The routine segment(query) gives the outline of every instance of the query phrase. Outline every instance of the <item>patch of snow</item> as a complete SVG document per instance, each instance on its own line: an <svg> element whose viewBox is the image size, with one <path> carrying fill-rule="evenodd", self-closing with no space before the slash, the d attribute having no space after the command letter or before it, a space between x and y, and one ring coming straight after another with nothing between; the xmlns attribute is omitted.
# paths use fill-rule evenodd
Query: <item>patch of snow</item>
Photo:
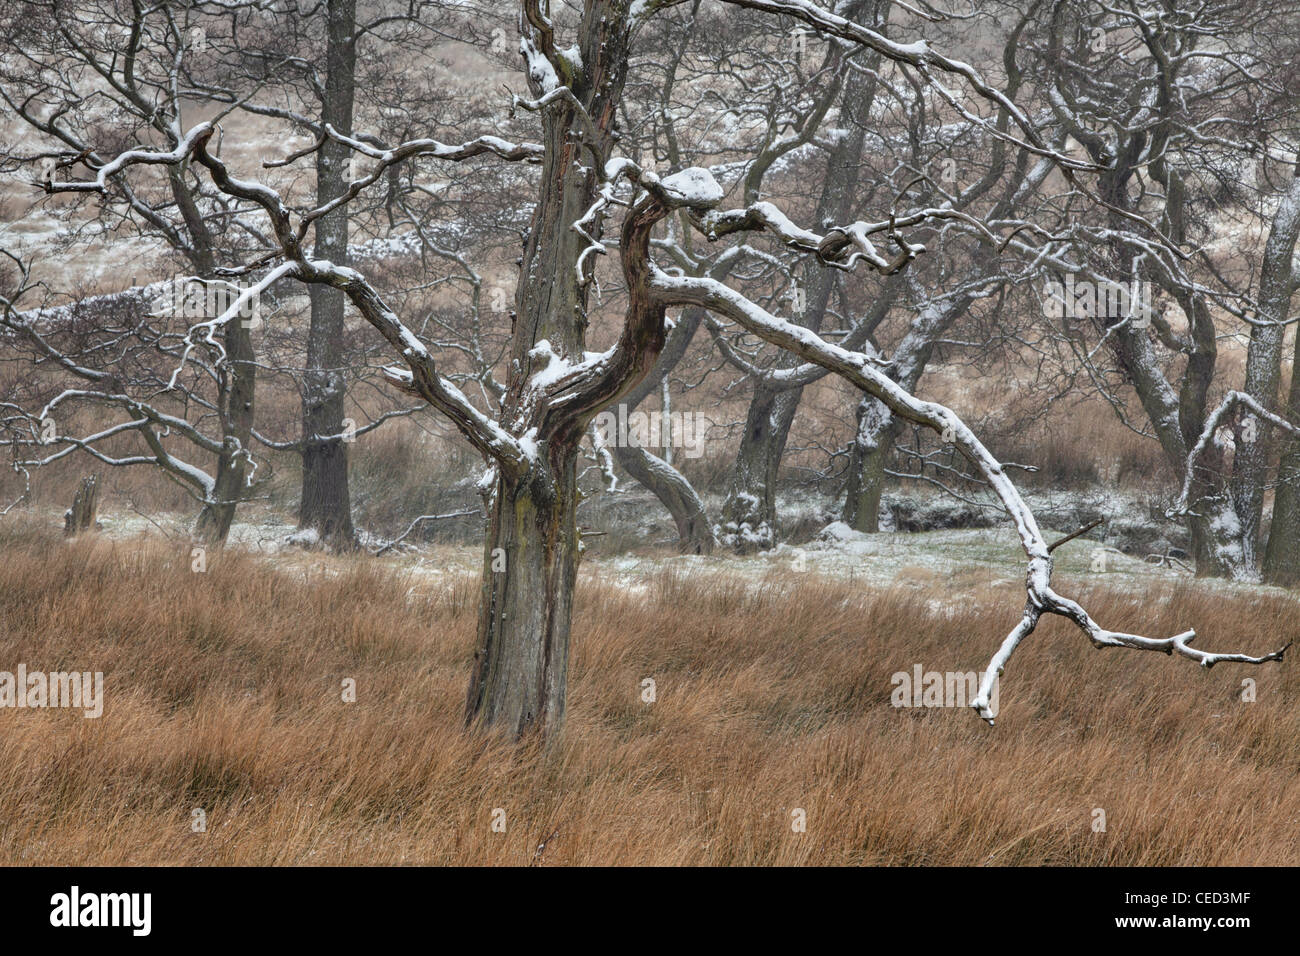
<svg viewBox="0 0 1300 956"><path fill-rule="evenodd" d="M692 207L711 207L720 202L724 195L723 189L709 171L701 167L690 167L663 178L660 185L665 192L673 198Z"/></svg>
<svg viewBox="0 0 1300 956"><path fill-rule="evenodd" d="M286 545L310 549L319 544L320 540L320 536L317 530L309 528L305 528L294 532L285 538Z"/></svg>

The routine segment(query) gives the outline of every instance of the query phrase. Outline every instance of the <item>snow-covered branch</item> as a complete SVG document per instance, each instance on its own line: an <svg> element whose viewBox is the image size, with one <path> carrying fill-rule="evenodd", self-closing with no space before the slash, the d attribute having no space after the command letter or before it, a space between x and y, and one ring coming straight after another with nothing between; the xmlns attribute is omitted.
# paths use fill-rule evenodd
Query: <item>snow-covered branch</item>
<svg viewBox="0 0 1300 956"><path fill-rule="evenodd" d="M1051 585L1052 557L1032 512L1000 463L950 408L917 398L886 375L868 355L828 343L812 331L774 315L721 282L705 277L670 276L649 262L647 285L662 306L698 306L719 314L752 333L803 358L831 370L879 400L895 415L939 432L972 463L992 488L1014 525L1028 561L1026 576L1027 603L1021 620L1006 638L983 675L979 692L972 705L980 716L992 724L989 697L995 679L1000 675L1018 645L1033 631L1043 613L1059 614L1074 622L1097 647L1120 647L1176 653L1208 667L1224 661L1260 664L1281 659L1286 647L1259 657L1235 653L1208 653L1189 646L1196 633L1190 630L1168 638L1153 638L1105 629L1096 623L1078 603L1055 592Z"/></svg>

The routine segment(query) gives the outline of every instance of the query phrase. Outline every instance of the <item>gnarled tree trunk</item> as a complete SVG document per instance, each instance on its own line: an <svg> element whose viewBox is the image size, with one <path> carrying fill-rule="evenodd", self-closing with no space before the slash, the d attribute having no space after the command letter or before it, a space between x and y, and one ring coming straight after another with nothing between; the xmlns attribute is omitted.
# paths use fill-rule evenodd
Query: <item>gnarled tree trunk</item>
<svg viewBox="0 0 1300 956"><path fill-rule="evenodd" d="M723 541L741 554L774 547L777 542L777 523L776 494L781 462L802 389L773 390L760 385L755 390L749 406L730 491L722 509L720 530Z"/></svg>
<svg viewBox="0 0 1300 956"><path fill-rule="evenodd" d="M842 520L856 531L872 533L879 531L879 512L883 492L886 466L892 453L901 424L883 404L871 396L864 396L858 405L856 434L850 450L850 458L842 516Z"/></svg>
<svg viewBox="0 0 1300 956"><path fill-rule="evenodd" d="M711 523L700 498L691 484L672 464L644 449L614 442L613 453L616 461L634 480L653 493L669 512L678 532L679 546L684 553L707 554L712 552L717 543ZM703 319L703 310L685 309L670 334L655 366L647 377L627 394L623 403L629 415L654 391L661 386L685 354Z"/></svg>
<svg viewBox="0 0 1300 956"><path fill-rule="evenodd" d="M667 509L674 521L678 535L680 549L685 553L701 555L711 553L716 545L716 538L702 502L689 481L667 462L642 448L619 446L614 449L615 458L631 477L652 492Z"/></svg>
<svg viewBox="0 0 1300 956"><path fill-rule="evenodd" d="M602 165L613 150L615 113L627 72L628 10L621 0L592 0L583 9L577 60L556 53L549 23L535 8L526 6L523 48L532 93L540 97L555 90L557 61L569 75L562 78L586 113L586 119L567 101L542 110L543 157L538 198L520 264L506 394L502 401L502 418L527 428L535 454L521 474L512 477L499 467L485 556L475 669L467 695L466 722L518 734L538 732L554 740L563 723L572 604L580 544L576 524L578 446L592 417L648 374L664 345L663 310L632 319L639 298L635 281L629 281L629 317L625 335L636 334L635 366L580 390L564 408L552 409L537 393L532 376L552 360L580 361L585 354L587 285L577 266L590 240L571 227L591 209L599 186L591 152ZM627 216L622 237L624 259L633 251L648 257L649 231L660 217Z"/></svg>
<svg viewBox="0 0 1300 956"><path fill-rule="evenodd" d="M519 736L531 730L552 731L561 727L564 717L572 603L580 550L577 523L576 446L550 445L546 466L518 486L506 479L498 479L486 541L477 652L467 699L466 715Z"/></svg>

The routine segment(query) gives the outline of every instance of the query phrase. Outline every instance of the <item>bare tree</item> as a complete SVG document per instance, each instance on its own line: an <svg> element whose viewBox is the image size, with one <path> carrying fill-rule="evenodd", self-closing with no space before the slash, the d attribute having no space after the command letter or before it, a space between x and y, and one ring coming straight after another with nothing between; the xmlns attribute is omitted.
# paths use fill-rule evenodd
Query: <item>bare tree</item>
<svg viewBox="0 0 1300 956"><path fill-rule="evenodd" d="M1056 266L1099 287L1159 290L1168 308L1158 308L1150 292L1137 296L1132 308L1100 307L1078 313L1066 302L1065 316L1092 324L1105 348L1080 351L1095 382L1112 395L1112 408L1124 410L1116 388L1131 387L1147 419L1145 428L1159 443L1172 468L1192 468L1187 498L1179 511L1188 521L1197 573L1249 579L1259 577L1259 536L1269 453L1253 432L1270 424L1237 416L1233 443L1212 440L1192 459L1211 419L1216 389L1223 390L1219 347L1224 334L1244 328L1248 343L1244 392L1261 408L1276 410L1285 315L1295 226L1287 201L1278 210L1257 293L1252 276L1219 265L1205 245L1220 217L1249 206L1235 172L1258 155L1285 148L1296 105L1294 81L1270 68L1278 51L1264 49L1260 39L1295 18L1294 10L1270 2L1126 4L1115 7L1065 2L1042 6L1038 28L1029 33L1040 94L1062 127L1100 169L1097 197L1077 195ZM1141 222L1158 223L1154 236Z"/></svg>
<svg viewBox="0 0 1300 956"><path fill-rule="evenodd" d="M210 22L192 10L105 3L82 9L58 0L22 0L10 7L0 26L12 52L0 72L0 98L32 135L0 153L7 167L26 170L35 184L46 186L59 171L78 165L104 171L112 144L131 141L179 147L183 111L194 101L232 99L220 79L221 63L234 54L230 43L206 32ZM49 316L21 315L9 303L4 323L38 354L82 381L55 403L89 402L122 409L153 453L111 460L117 463L153 462L161 464L203 503L195 534L212 544L224 541L238 504L244 497L254 468L251 447L256 373L247 314L214 330L198 348L207 355L204 371L188 396L217 427L210 431L203 422L182 425L144 399L125 367L92 369L75 355L59 354ZM231 299L229 284L220 280L220 267L251 248L231 210L178 163L161 167L163 177L132 183L125 176L107 175L71 188L105 193L97 211L101 230L137 231L161 238L192 277L150 292L150 301L163 291L180 310L209 299L219 313ZM140 347L166 353L179 343L161 327L118 328L105 317L104 330L111 335L133 334L138 343L121 354L137 355ZM215 459L210 471L164 450L154 433L166 427ZM64 449L91 448L105 433L64 444ZM103 299L99 307L112 310L123 303ZM147 388L155 368L136 384ZM232 12L253 4L229 3ZM250 90L266 78L253 76Z"/></svg>
<svg viewBox="0 0 1300 956"><path fill-rule="evenodd" d="M1052 590L1050 549L1004 468L951 409L914 397L886 374L887 361L865 342L858 351L829 343L813 331L781 317L721 281L659 266L651 240L668 220L682 215L709 240L770 232L790 250L846 272L864 264L882 274L900 273L927 251L908 231L948 220L991 231L951 204L882 210L877 218L805 229L765 199L722 209L725 191L711 170L695 165L664 176L617 152L618 109L640 28L669 4L589 0L578 10L556 10L525 0L520 11L520 46L531 99L526 106L539 114L541 143L513 142L490 132L455 144L424 136L388 145L325 125L326 137L368 160L368 169L333 200L304 209L264 182L248 178L215 152L216 123L192 124L174 149L130 148L96 170L97 183L140 165L198 164L216 189L246 214L258 213L277 250L245 266L259 275L254 290L282 280L335 287L389 344L395 361L388 378L449 418L470 444L493 462L482 484L491 493L476 660L467 698L467 718L516 734L557 731L563 721L572 603L580 553L577 513L579 448L595 415L626 395L649 374L666 344L668 309L698 308L802 359L791 375L826 369L883 402L892 414L952 436L953 443L992 487L1014 524L1028 562L1025 614L995 656L974 706L987 720L989 684L1045 612L1074 620L1094 644L1174 652L1209 666L1221 661L1261 663L1283 655L1211 654L1190 648L1193 632L1156 639L1102 629L1080 606ZM311 227L382 179L394 165L475 162L479 158L538 163L537 194L521 258L502 397L482 408L442 372L433 353L360 269L307 252ZM731 0L729 8L785 15L831 39L870 50L930 84L945 75L1009 118L1006 129L966 109L966 120L1053 163L1073 178L1089 168L1046 144L1022 109L968 65L939 53L922 40L898 41L803 0ZM597 259L614 250L628 300L613 346L588 352L589 306ZM603 239L616 209L624 209L615 243ZM85 185L58 179L51 190L84 189Z"/></svg>

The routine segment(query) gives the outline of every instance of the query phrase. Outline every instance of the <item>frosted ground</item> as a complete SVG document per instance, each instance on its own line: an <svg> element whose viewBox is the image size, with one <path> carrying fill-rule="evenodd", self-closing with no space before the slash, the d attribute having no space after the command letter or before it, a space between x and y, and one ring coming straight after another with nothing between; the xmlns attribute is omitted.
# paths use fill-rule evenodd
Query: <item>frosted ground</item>
<svg viewBox="0 0 1300 956"><path fill-rule="evenodd" d="M589 512L583 526L600 530L584 562L584 570L634 592L665 571L748 579L757 587L773 576L827 576L858 581L867 587L944 588L954 595L1023 582L1025 559L1010 524L993 510L973 509L940 495L890 496L885 504L933 520L951 519L955 508L960 520L986 522L986 527L950 527L924 531L856 532L834 518L832 502L816 496L789 497L781 502L782 523L796 532L773 550L740 556L722 549L710 556L676 554L671 522L649 494L638 489L602 500L600 511ZM1184 565L1157 560L1171 545L1164 535L1178 530L1148 516L1146 502L1113 492L1026 498L1036 510L1049 542L1075 530L1100 508L1118 516L1100 529L1063 545L1055 553L1057 578L1136 591L1192 579ZM227 547L264 556L279 570L290 573L334 573L346 560L311 549L295 538L293 516L253 503L242 508ZM374 561L413 577L412 587L422 590L438 581L480 572L482 552L472 519L458 519L459 529L429 540L409 539ZM110 540L169 542L183 550L191 547L187 532L192 515L176 514L147 517L137 512L116 510L109 501L99 517L100 533ZM1229 593L1289 592L1275 588L1204 578L1195 585ZM363 544L373 552L389 539L362 531ZM609 546L602 537L634 537L641 544ZM50 514L52 527L61 520ZM1122 531L1106 531L1112 523Z"/></svg>

